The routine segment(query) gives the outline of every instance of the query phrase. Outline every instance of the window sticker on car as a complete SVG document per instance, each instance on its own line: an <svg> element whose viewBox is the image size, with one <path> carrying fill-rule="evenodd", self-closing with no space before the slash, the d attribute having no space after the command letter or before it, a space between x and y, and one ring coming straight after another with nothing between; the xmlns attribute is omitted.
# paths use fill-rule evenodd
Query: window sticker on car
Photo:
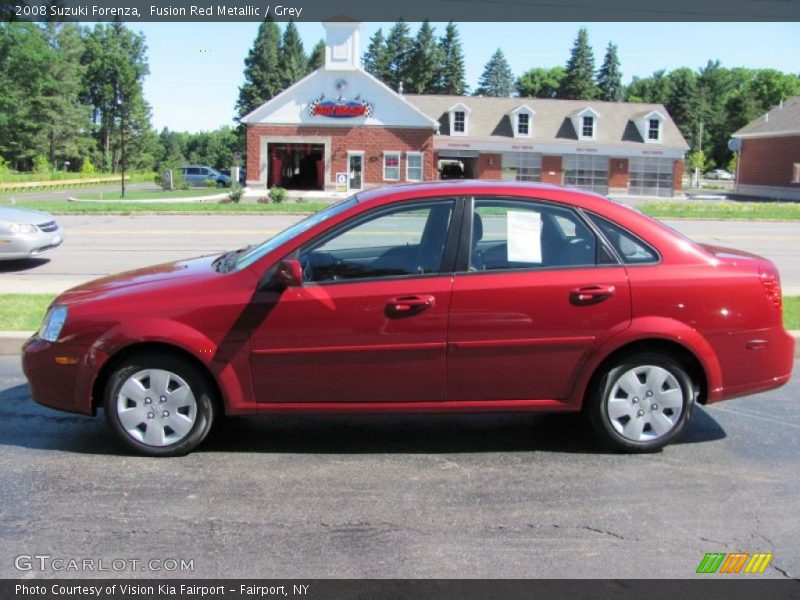
<svg viewBox="0 0 800 600"><path fill-rule="evenodd" d="M507 249L509 262L542 263L541 234L542 226L540 213L531 211L508 211L506 224L508 245Z"/></svg>

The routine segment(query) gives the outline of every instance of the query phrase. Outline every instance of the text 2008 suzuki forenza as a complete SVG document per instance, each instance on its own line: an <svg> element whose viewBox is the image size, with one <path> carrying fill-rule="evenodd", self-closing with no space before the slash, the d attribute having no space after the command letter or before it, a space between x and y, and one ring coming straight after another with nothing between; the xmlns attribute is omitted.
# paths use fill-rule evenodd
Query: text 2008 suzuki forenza
<svg viewBox="0 0 800 600"><path fill-rule="evenodd" d="M600 438L613 448L636 452L658 449L681 435L696 402L707 403L775 388L789 381L795 341L783 329L780 280L772 262L743 252L695 244L654 220L595 195L547 185L462 181L393 187L361 193L300 222L258 246L144 269L94 281L63 293L52 303L41 329L24 347L24 368L37 403L89 415L102 406L115 433L131 447L150 456L187 453L204 439L216 418L224 414L541 411L585 411Z"/></svg>

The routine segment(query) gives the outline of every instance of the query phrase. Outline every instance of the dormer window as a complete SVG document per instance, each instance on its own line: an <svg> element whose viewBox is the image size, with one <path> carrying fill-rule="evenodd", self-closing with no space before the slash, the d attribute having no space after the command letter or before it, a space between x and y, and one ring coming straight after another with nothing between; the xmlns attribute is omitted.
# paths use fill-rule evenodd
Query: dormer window
<svg viewBox="0 0 800 600"><path fill-rule="evenodd" d="M526 138L531 137L533 126L533 118L535 113L528 105L521 105L507 113L510 120L514 138Z"/></svg>
<svg viewBox="0 0 800 600"><path fill-rule="evenodd" d="M450 135L455 136L464 136L468 135L469 127L469 118L470 108L460 102L450 108L448 111L449 117L449 126Z"/></svg>
<svg viewBox="0 0 800 600"><path fill-rule="evenodd" d="M648 135L647 137L649 141L659 141L661 134L661 120L654 118L648 120Z"/></svg>
<svg viewBox="0 0 800 600"><path fill-rule="evenodd" d="M665 116L658 110L650 110L636 114L632 119L636 126L642 138L645 143L654 143L658 144L662 142L663 129L665 120Z"/></svg>
<svg viewBox="0 0 800 600"><path fill-rule="evenodd" d="M583 116L582 119L581 137L585 139L594 139L594 116Z"/></svg>
<svg viewBox="0 0 800 600"><path fill-rule="evenodd" d="M596 140L598 127L599 113L589 106L583 109L575 111L569 117L572 123L575 132L579 140Z"/></svg>
<svg viewBox="0 0 800 600"><path fill-rule="evenodd" d="M454 111L453 116L453 129L454 133L459 133L463 134L466 130L466 116L464 111Z"/></svg>

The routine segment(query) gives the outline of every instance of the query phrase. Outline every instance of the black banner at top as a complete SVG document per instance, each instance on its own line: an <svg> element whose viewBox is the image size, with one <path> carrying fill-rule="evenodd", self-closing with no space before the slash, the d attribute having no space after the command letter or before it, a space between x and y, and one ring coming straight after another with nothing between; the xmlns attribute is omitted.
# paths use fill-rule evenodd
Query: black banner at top
<svg viewBox="0 0 800 600"><path fill-rule="evenodd" d="M269 16L278 21L320 21L345 19L366 22L395 21L400 18L410 21L511 22L527 21L536 22L561 21L599 22L640 21L652 22L671 21L716 22L723 21L800 21L800 0L559 0L403 0L398 2L351 0L193 0L189 2L144 0L0 0L0 19L7 21L56 21L95 22L119 20L126 22L218 22L261 21Z"/></svg>

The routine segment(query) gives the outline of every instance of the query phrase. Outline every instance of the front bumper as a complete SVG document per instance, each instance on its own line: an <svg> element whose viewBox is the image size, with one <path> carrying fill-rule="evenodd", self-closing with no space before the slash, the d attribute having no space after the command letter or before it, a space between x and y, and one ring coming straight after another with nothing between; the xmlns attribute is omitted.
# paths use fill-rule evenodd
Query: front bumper
<svg viewBox="0 0 800 600"><path fill-rule="evenodd" d="M34 401L44 406L65 411L91 415L94 411L92 400L92 389L100 366L107 357L85 346L59 342L53 343L45 341L34 335L25 342L22 349L22 365ZM76 358L78 363L64 365L55 363L58 357Z"/></svg>
<svg viewBox="0 0 800 600"><path fill-rule="evenodd" d="M64 240L64 230L60 227L52 232L44 232L40 231L32 234L0 234L0 260L22 259L32 257L42 253L56 248L62 244Z"/></svg>

